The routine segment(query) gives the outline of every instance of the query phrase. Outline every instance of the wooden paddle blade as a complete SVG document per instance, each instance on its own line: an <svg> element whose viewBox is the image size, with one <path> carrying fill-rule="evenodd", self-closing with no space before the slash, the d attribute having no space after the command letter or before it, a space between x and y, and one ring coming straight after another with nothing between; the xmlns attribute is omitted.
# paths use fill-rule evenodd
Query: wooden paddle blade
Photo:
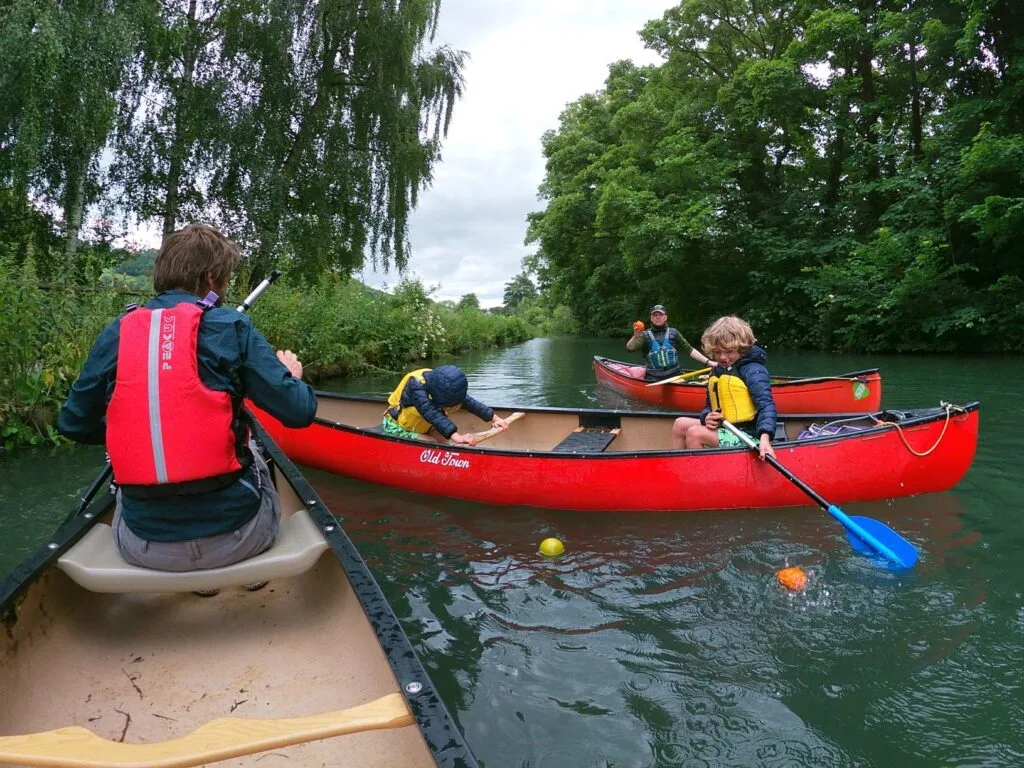
<svg viewBox="0 0 1024 768"><path fill-rule="evenodd" d="M883 545L898 558L899 563L893 562L904 568L912 568L917 562L919 555L917 549L908 541L885 524L875 519L863 516L849 516L856 524ZM858 553L870 556L882 556L874 546L860 538L854 530L846 527L847 537L853 549ZM886 561L892 558L885 557Z"/></svg>
<svg viewBox="0 0 1024 768"><path fill-rule="evenodd" d="M205 724L186 736L164 742L137 744L109 741L82 727L73 726L35 734L0 737L0 763L30 766L53 766L63 768L186 768L306 742L361 731L404 727L416 722L402 694L391 693L371 702L343 710L305 717L274 719L220 718Z"/></svg>

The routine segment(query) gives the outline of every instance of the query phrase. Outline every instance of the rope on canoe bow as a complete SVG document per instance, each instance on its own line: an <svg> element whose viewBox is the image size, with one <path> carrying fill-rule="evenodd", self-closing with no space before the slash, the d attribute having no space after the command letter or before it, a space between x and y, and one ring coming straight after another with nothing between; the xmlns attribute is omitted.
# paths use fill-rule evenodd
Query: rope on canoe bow
<svg viewBox="0 0 1024 768"><path fill-rule="evenodd" d="M925 457L934 451L940 444L948 428L953 410L965 412L963 409L950 403L942 401L940 405L945 411L945 421L942 430L935 443L926 451L920 452L911 447L904 433L901 425L897 422L889 421L876 420L878 425L895 427L900 438L907 449L910 453L918 457Z"/></svg>

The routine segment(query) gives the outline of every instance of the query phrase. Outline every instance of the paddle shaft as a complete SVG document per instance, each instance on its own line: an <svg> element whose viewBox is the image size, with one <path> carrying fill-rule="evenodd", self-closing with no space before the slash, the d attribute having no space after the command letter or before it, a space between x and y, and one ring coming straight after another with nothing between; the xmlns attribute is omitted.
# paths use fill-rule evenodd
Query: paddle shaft
<svg viewBox="0 0 1024 768"><path fill-rule="evenodd" d="M904 566L903 560L887 546L854 521L839 508L829 502L794 474L773 456L767 455L764 460L778 471L792 483L812 499L823 509L850 531L880 554L896 564ZM728 421L723 419L721 424L749 447L755 450L759 447L756 441L749 435L736 427Z"/></svg>
<svg viewBox="0 0 1024 768"><path fill-rule="evenodd" d="M91 484L85 492L80 498L78 503L64 521L66 523L82 514L88 507L99 490L105 485L110 482L112 473L112 467L108 459L105 464Z"/></svg>
<svg viewBox="0 0 1024 768"><path fill-rule="evenodd" d="M274 269L267 278L264 279L244 300L236 309L240 312L246 312L265 290L277 280L282 274L281 270Z"/></svg>
<svg viewBox="0 0 1024 768"><path fill-rule="evenodd" d="M708 373L713 369L710 368L706 368L692 371L662 380L646 384L647 387L659 386L699 376Z"/></svg>
<svg viewBox="0 0 1024 768"><path fill-rule="evenodd" d="M493 427L486 431L474 434L473 436L478 444L483 441L491 438L503 431L506 431L497 427ZM524 412L513 412L505 421L510 424L526 415Z"/></svg>

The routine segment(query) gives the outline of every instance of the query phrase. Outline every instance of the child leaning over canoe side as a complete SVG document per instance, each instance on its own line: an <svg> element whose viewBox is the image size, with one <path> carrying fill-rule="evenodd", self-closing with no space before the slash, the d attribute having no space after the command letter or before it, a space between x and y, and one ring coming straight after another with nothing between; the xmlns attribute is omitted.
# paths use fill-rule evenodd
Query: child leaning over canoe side
<svg viewBox="0 0 1024 768"><path fill-rule="evenodd" d="M456 365L446 365L435 369L423 368L406 374L388 398L388 407L381 425L385 434L412 439L429 438L441 443L446 440L472 446L476 444L475 436L460 434L448 415L463 406L472 414L502 430L509 428L507 422L486 405L468 395L468 383L465 375Z"/></svg>
<svg viewBox="0 0 1024 768"><path fill-rule="evenodd" d="M757 437L760 457L775 456L771 443L777 420L777 410L771 393L770 378L766 365L766 351L755 344L755 337L749 324L736 316L725 316L717 320L705 330L701 342L703 348L714 360L715 364L709 377L706 404L699 418L681 417L673 425L672 442L675 449L709 447L734 447L744 444L720 424L724 418L739 428Z"/></svg>

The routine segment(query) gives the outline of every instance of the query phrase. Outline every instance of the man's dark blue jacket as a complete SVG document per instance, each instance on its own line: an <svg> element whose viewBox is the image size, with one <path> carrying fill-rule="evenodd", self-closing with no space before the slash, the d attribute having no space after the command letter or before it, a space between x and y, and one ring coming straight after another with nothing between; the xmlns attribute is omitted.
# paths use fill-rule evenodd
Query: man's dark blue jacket
<svg viewBox="0 0 1024 768"><path fill-rule="evenodd" d="M200 380L210 389L229 392L236 397L247 397L287 426L297 428L308 426L316 415L316 398L311 386L294 377L279 360L267 340L254 328L250 316L228 308L212 308L204 313L198 333L197 355ZM259 486L253 465L236 483L215 492L145 500L122 495L124 521L134 533L149 541L181 541L229 532L249 521L260 507ZM106 412L116 381L120 316L101 332L58 417L58 431L67 437L80 443L101 444L105 442ZM195 302L197 297L187 291L165 291L143 305L148 308L168 308L187 301ZM201 439L204 425L196 424L197 439Z"/></svg>

